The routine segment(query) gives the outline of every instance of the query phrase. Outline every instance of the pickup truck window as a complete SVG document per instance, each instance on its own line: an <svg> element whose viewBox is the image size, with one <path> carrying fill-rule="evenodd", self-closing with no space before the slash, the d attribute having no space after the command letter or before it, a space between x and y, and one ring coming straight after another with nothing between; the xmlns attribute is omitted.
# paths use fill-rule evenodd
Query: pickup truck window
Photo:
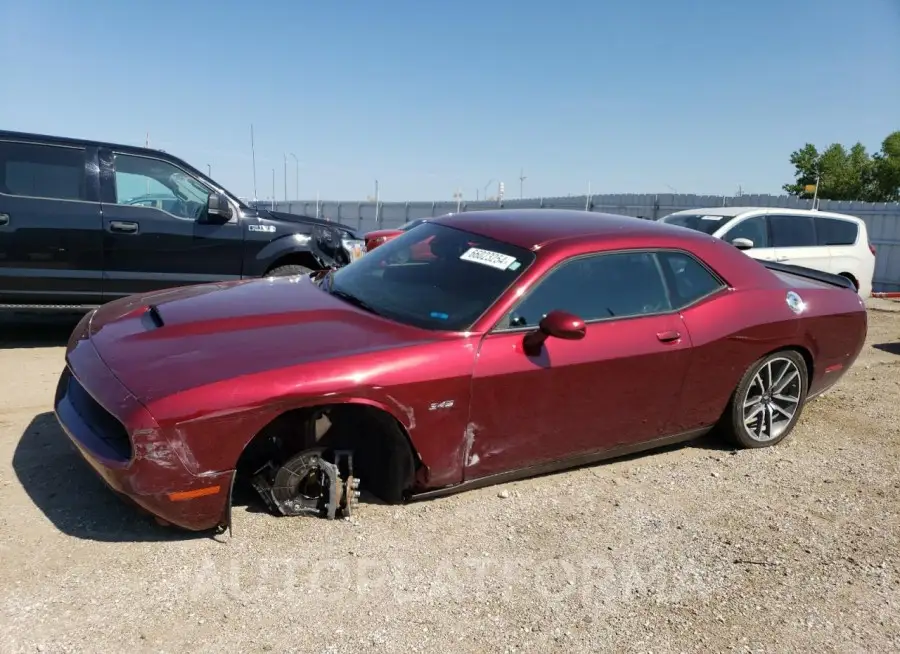
<svg viewBox="0 0 900 654"><path fill-rule="evenodd" d="M195 220L206 210L207 202L210 191L206 186L177 167L167 162L155 158L116 153L115 158L116 172L115 176L117 203L158 208L180 219Z"/></svg>
<svg viewBox="0 0 900 654"><path fill-rule="evenodd" d="M79 148L0 141L0 192L9 195L66 200L86 200L84 150Z"/></svg>

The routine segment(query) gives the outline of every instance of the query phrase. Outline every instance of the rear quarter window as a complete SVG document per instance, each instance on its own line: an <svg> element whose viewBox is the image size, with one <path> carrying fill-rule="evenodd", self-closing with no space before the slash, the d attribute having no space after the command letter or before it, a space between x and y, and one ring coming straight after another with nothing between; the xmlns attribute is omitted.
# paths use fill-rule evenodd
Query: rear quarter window
<svg viewBox="0 0 900 654"><path fill-rule="evenodd" d="M851 221L835 218L817 217L815 220L817 236L817 244L821 246L829 246L852 245L856 242L859 230L857 224Z"/></svg>

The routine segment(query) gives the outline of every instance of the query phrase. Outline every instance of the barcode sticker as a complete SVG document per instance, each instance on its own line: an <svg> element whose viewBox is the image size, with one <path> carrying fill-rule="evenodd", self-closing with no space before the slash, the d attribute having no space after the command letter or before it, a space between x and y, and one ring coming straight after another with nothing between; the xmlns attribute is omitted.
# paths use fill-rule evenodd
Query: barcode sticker
<svg viewBox="0 0 900 654"><path fill-rule="evenodd" d="M517 261L515 257L492 251L476 248L469 248L466 252L461 255L459 259L489 266L501 270L506 270Z"/></svg>

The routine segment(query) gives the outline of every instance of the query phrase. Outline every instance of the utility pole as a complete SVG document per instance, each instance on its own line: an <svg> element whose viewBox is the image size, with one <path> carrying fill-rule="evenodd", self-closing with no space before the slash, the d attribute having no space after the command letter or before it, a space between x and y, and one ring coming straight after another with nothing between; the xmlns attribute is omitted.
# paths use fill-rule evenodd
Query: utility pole
<svg viewBox="0 0 900 654"><path fill-rule="evenodd" d="M296 183L295 192L296 198L294 199L300 200L299 191L299 162L296 155L294 153L290 153L295 161Z"/></svg>
<svg viewBox="0 0 900 654"><path fill-rule="evenodd" d="M255 146L254 139L253 126L251 123L250 128L251 142L251 146L253 166L253 194L254 202L258 200L257 189L256 163L255 161Z"/></svg>
<svg viewBox="0 0 900 654"><path fill-rule="evenodd" d="M525 170L521 169L519 178L520 184L520 200L523 199L523 184L525 179L528 177L524 176L524 171Z"/></svg>

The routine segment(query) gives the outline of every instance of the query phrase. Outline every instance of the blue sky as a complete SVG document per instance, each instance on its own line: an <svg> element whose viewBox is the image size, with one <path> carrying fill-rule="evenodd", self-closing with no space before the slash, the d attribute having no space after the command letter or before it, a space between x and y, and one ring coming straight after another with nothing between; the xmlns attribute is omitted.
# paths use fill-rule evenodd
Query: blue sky
<svg viewBox="0 0 900 654"><path fill-rule="evenodd" d="M139 144L149 131L151 144L181 156L242 196L254 195L249 124L254 124L258 198L271 197L274 167L278 200L284 197L283 153L294 153L299 160L299 196L354 200L372 195L378 178L382 200L450 199L457 186L469 200L491 180L504 180L507 197L518 198L520 169L525 169L524 196L583 194L590 183L594 193L664 192L730 193L776 193L793 176L788 154L805 143L862 142L874 151L889 132L900 129L900 0L577 0L550 2L503 0L313 2L308 0L190 2L129 0L0 0L0 61L4 61L0 100L0 127ZM288 154L288 194L294 200L297 172Z"/></svg>

